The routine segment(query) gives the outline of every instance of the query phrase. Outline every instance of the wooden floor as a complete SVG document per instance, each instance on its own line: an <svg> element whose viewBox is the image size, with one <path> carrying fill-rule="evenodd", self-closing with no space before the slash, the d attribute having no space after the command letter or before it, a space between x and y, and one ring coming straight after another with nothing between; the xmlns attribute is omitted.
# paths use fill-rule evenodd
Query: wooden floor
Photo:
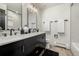
<svg viewBox="0 0 79 59"><path fill-rule="evenodd" d="M51 50L54 51L59 52L59 56L72 56L72 55L71 51L67 49L62 47L52 46L48 48L46 48Z"/></svg>

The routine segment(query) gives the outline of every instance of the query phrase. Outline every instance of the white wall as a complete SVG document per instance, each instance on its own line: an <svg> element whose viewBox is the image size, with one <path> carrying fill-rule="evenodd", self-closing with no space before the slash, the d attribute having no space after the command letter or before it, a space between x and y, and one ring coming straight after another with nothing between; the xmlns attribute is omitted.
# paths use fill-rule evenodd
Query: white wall
<svg viewBox="0 0 79 59"><path fill-rule="evenodd" d="M45 10L44 11L42 17L42 21L46 21L47 22L53 20L62 20L63 18L63 20L67 19L69 21L65 22L65 34L63 35L59 35L59 36L58 40L64 42L62 43L66 44L67 47L70 48L70 4L61 4L54 7L51 7ZM50 36L50 35L49 34L49 36ZM50 38L49 37L49 39L50 39Z"/></svg>
<svg viewBox="0 0 79 59"><path fill-rule="evenodd" d="M75 43L78 42L79 44L79 3L74 3L71 8L71 41Z"/></svg>

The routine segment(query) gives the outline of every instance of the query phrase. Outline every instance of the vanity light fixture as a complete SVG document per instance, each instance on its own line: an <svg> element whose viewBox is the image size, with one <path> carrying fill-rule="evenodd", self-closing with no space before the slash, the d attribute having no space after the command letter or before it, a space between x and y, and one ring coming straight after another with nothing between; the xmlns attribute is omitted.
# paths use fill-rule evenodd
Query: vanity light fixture
<svg viewBox="0 0 79 59"><path fill-rule="evenodd" d="M53 21L56 22L58 22L58 20Z"/></svg>
<svg viewBox="0 0 79 59"><path fill-rule="evenodd" d="M30 4L30 5L27 7L31 9L31 11L37 12L37 10L34 6Z"/></svg>

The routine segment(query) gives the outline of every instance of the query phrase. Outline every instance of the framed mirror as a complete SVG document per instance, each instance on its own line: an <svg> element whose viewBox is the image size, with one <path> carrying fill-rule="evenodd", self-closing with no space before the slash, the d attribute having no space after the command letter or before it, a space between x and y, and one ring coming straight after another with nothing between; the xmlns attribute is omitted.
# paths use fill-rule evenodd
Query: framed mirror
<svg viewBox="0 0 79 59"><path fill-rule="evenodd" d="M6 4L0 3L0 31L3 30L7 29L6 28L6 23L7 19L5 18L7 18L6 11L7 7Z"/></svg>
<svg viewBox="0 0 79 59"><path fill-rule="evenodd" d="M33 29L36 28L37 28L37 13L31 9L29 8L27 9L27 13L28 17L27 15L28 19L27 17L28 21L28 27Z"/></svg>
<svg viewBox="0 0 79 59"><path fill-rule="evenodd" d="M5 10L1 9L0 10L0 28L1 30L5 30Z"/></svg>
<svg viewBox="0 0 79 59"><path fill-rule="evenodd" d="M17 29L21 28L22 16L22 8L21 3L8 3L7 6L7 19L8 17L7 25L8 29L13 29L17 30Z"/></svg>

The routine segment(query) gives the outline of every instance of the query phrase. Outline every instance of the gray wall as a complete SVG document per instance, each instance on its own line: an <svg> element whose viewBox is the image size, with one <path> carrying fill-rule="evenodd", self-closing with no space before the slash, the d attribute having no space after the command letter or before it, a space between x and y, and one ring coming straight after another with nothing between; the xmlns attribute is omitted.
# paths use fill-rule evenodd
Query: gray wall
<svg viewBox="0 0 79 59"><path fill-rule="evenodd" d="M79 3L76 3L72 5L71 10L71 41L74 42L79 42Z"/></svg>

